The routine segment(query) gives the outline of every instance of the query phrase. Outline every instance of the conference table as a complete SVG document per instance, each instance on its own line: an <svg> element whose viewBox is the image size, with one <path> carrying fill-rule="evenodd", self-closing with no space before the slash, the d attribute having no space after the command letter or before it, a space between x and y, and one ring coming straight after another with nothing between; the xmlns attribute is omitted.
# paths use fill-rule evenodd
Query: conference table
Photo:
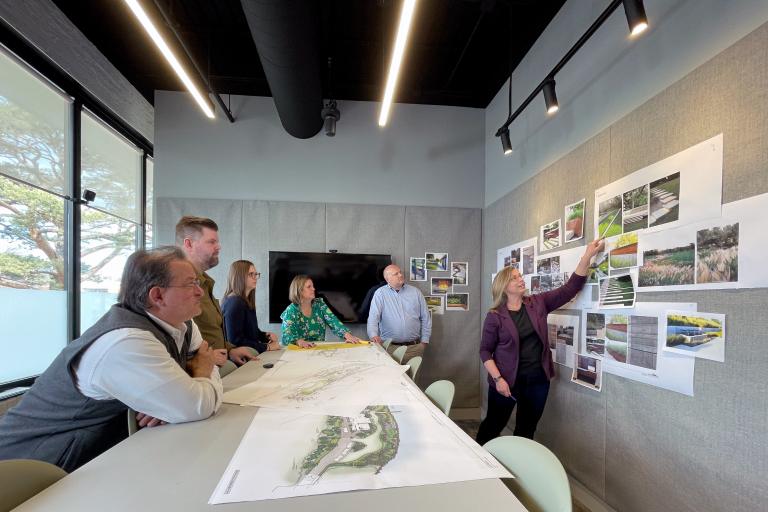
<svg viewBox="0 0 768 512"><path fill-rule="evenodd" d="M203 421L143 429L16 508L18 512L39 511L75 512L102 510L111 512L164 511L274 511L331 510L335 511L362 510L369 512L395 512L411 510L438 510L442 512L478 510L526 511L524 507L499 478L442 484L355 491L271 500L213 505L208 505L209 499L256 412L258 408L226 404L214 416ZM223 378L225 392L258 379L266 372L262 364L279 360L282 351L260 353L258 361L251 361Z"/></svg>

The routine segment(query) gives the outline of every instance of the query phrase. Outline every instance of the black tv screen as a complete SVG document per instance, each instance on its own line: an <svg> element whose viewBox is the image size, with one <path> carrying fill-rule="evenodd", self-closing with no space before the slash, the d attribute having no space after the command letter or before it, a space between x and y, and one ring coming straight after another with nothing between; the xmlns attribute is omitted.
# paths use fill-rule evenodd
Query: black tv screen
<svg viewBox="0 0 768 512"><path fill-rule="evenodd" d="M372 295L374 291L385 283L383 279L383 269L391 263L391 255L290 252L277 252L269 251L269 323L281 323L280 315L290 303L289 298L289 285L296 275L305 274L311 277L316 290L316 297L323 298L333 312L344 323L366 323Z"/></svg>

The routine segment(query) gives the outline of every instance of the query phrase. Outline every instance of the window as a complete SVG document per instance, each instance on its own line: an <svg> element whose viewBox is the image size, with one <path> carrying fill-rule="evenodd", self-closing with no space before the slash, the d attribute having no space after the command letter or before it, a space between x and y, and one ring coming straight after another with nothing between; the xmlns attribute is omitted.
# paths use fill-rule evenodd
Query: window
<svg viewBox="0 0 768 512"><path fill-rule="evenodd" d="M3 313L3 334L0 338L4 364L0 364L0 390L25 382L43 372L64 346L91 325L115 302L125 261L143 239L151 247L152 195L152 146L24 41L11 41L14 50L37 64L40 74L0 46L0 224L0 307ZM86 189L96 192L96 199L86 205L75 198L77 191ZM147 161L146 195L142 193L142 164ZM79 161L73 161L74 143L80 140ZM80 282L71 287L75 267L80 269ZM73 237L79 233L80 244L72 245Z"/></svg>
<svg viewBox="0 0 768 512"><path fill-rule="evenodd" d="M69 121L72 114L72 101L51 87L8 56L0 52L0 148L0 306L4 317L1 341L2 359L14 363L0 365L0 383L19 380L42 372L67 342L67 282L69 271L67 260L69 238L67 228L67 202L65 198L70 189L70 144Z"/></svg>
<svg viewBox="0 0 768 512"><path fill-rule="evenodd" d="M145 210L146 214L145 237L145 247L149 248L154 247L153 232L154 219L153 216L153 203L154 199L153 195L154 171L154 162L152 158L148 157L146 159L146 179L145 183L146 197L146 201Z"/></svg>
<svg viewBox="0 0 768 512"><path fill-rule="evenodd" d="M81 294L80 329L84 331L93 324L116 302L123 268L128 256L138 248L138 229L140 224L141 202L140 186L142 152L106 126L89 113L85 112L81 116L82 123L81 164L82 188L96 192L96 199L88 205L81 206L80 244L81 270L80 288Z"/></svg>

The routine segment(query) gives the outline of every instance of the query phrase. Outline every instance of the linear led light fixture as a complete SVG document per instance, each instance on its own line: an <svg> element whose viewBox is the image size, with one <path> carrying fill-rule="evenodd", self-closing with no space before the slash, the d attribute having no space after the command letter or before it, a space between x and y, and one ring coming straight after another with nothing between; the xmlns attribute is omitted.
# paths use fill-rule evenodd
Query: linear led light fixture
<svg viewBox="0 0 768 512"><path fill-rule="evenodd" d="M404 0L393 53L391 61L379 118L378 125L382 127L387 123L395 89L397 82L405 48L412 23L415 8L416 0Z"/></svg>
<svg viewBox="0 0 768 512"><path fill-rule="evenodd" d="M124 0L134 14L167 61L171 66L207 117L213 119L215 116L211 107L181 65L137 0Z"/></svg>
<svg viewBox="0 0 768 512"><path fill-rule="evenodd" d="M632 37L646 30L648 25L642 0L613 0L567 53L546 76L542 81L531 93L513 114L509 115L506 121L496 132L495 136L502 137L512 123L524 110L536 96L540 92L544 91L547 104L548 113L554 113L549 112L551 105L547 95L551 93L554 99L554 77L608 18L619 6L623 4ZM503 146L506 154L506 145ZM549 91L544 89L552 87Z"/></svg>

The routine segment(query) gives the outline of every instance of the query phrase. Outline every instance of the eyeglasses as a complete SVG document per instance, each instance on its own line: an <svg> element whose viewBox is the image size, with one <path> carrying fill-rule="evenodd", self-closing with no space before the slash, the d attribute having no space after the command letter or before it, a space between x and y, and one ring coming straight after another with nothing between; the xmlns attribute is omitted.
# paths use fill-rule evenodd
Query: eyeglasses
<svg viewBox="0 0 768 512"><path fill-rule="evenodd" d="M180 288L192 288L196 287L201 288L201 281L198 279L194 279L186 284L180 285L169 285L165 287L168 288L177 287Z"/></svg>
<svg viewBox="0 0 768 512"><path fill-rule="evenodd" d="M256 278L260 278L261 274L260 272L249 272L248 275L249 277Z"/></svg>

